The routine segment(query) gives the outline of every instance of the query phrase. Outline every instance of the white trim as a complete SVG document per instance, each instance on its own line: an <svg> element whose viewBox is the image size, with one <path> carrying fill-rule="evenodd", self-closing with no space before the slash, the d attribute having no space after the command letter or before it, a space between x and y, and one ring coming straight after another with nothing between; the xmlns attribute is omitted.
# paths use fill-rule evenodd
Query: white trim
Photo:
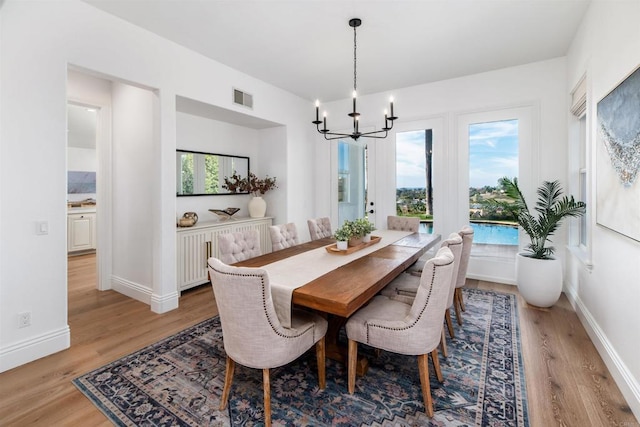
<svg viewBox="0 0 640 427"><path fill-rule="evenodd" d="M514 119L518 119L518 157L519 165L518 176L520 187L528 199L535 199L535 183L539 181L538 175L541 153L541 147L539 142L540 114L540 101L532 101L526 103L502 106L496 106L479 110L455 113L452 125L455 132L452 139L457 146L458 157L456 163L452 165L453 171L457 171L457 186L451 189L449 194L454 195L457 207L455 211L450 211L449 220L451 225L445 229L443 235L458 230L461 224L469 224L469 173L468 159L469 155L468 128L470 124ZM468 272L469 277L493 278L492 280L502 283L515 283L515 257L512 262L496 261L486 258L481 259L471 254ZM519 242L525 241L523 231L519 229ZM525 245L520 244L520 249Z"/></svg>
<svg viewBox="0 0 640 427"><path fill-rule="evenodd" d="M582 324L590 338L611 374L616 384L622 393L635 417L640 420L640 385L616 351L614 347L580 298L575 292L575 289L570 289L568 293L565 288L565 294L574 308Z"/></svg>
<svg viewBox="0 0 640 427"><path fill-rule="evenodd" d="M180 294L177 292L175 292L170 294L161 296L156 294L155 293L151 294L151 300L150 302L151 310L155 313L161 314L178 308L179 302L179 298Z"/></svg>
<svg viewBox="0 0 640 427"><path fill-rule="evenodd" d="M13 368L66 349L70 347L70 330L68 326L36 336L30 338L5 347L0 350L0 373Z"/></svg>
<svg viewBox="0 0 640 427"><path fill-rule="evenodd" d="M150 288L117 276L112 276L111 281L112 289L124 295L149 305L151 304L152 292Z"/></svg>

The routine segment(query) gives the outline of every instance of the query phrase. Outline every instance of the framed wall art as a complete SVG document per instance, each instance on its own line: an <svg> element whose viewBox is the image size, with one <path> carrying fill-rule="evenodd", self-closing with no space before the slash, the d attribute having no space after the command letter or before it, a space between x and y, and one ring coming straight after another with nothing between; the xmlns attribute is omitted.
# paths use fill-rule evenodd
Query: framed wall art
<svg viewBox="0 0 640 427"><path fill-rule="evenodd" d="M596 165L596 223L640 242L640 74L640 67L637 68L597 104Z"/></svg>

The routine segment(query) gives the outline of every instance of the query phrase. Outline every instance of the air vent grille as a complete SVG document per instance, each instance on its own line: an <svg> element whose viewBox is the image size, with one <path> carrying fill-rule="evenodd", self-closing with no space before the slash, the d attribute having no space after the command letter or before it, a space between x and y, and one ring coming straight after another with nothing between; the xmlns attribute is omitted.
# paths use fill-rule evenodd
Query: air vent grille
<svg viewBox="0 0 640 427"><path fill-rule="evenodd" d="M252 109L253 107L253 97L252 95L237 89L233 89L233 102L236 104L244 106Z"/></svg>

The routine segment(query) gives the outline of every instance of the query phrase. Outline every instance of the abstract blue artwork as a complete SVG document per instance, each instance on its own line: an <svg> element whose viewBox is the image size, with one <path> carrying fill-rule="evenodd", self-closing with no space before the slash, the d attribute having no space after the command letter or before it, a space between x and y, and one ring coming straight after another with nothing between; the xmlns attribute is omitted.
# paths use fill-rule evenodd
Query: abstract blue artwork
<svg viewBox="0 0 640 427"><path fill-rule="evenodd" d="M96 172L86 171L68 171L68 194L91 194L96 193Z"/></svg>
<svg viewBox="0 0 640 427"><path fill-rule="evenodd" d="M597 159L596 182L597 208L596 215L597 223L640 242L640 181L637 177L640 173L640 68L638 68L617 86L597 104L597 142L596 155Z"/></svg>

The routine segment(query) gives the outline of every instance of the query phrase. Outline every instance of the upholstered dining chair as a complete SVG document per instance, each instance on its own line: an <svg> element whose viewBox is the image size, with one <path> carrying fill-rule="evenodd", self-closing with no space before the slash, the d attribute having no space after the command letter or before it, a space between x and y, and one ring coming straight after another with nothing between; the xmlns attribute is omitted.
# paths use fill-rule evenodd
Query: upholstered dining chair
<svg viewBox="0 0 640 427"><path fill-rule="evenodd" d="M218 235L218 247L221 261L227 264L231 264L261 255L260 238L259 231L254 229L239 232L227 233Z"/></svg>
<svg viewBox="0 0 640 427"><path fill-rule="evenodd" d="M320 218L307 220L311 241L315 240L328 237L332 237L332 232L330 218L326 217L322 217Z"/></svg>
<svg viewBox="0 0 640 427"><path fill-rule="evenodd" d="M318 370L319 389L324 389L326 384L325 373L325 336L327 329L327 321L317 314L294 309L291 318L291 328L284 328L277 317L272 298L268 274L264 269L228 266L216 258L208 258L208 268L222 327L224 348L227 355L225 379L219 410L224 410L227 404L236 363L250 368L261 369L263 374L264 414L266 427L271 425L270 385L270 375L269 370L290 363L315 345Z"/></svg>
<svg viewBox="0 0 640 427"><path fill-rule="evenodd" d="M454 305L458 324L462 326L462 318L461 311L465 311L462 288L466 282L466 278L470 256L474 235L474 229L467 225L462 228L458 233L462 238L463 244L454 293Z"/></svg>
<svg viewBox="0 0 640 427"><path fill-rule="evenodd" d="M283 224L269 227L272 245L272 251L275 251L290 247L299 244L299 239L297 229L295 223L286 223L288 224Z"/></svg>
<svg viewBox="0 0 640 427"><path fill-rule="evenodd" d="M463 248L463 240L458 233L451 233L446 240L443 241L440 248L446 247L450 249L454 257L454 262L453 273L449 287L450 291L448 295L446 309L444 315L444 320L446 323L450 338L455 338L455 335L449 309L453 304L458 271L460 265ZM418 277L412 274L403 273L387 285L383 290L381 294L393 300L399 301L408 304L412 304L420 285L422 275ZM441 345L443 354L446 358L448 354L445 337L443 332L441 339ZM424 269L420 272L424 275Z"/></svg>
<svg viewBox="0 0 640 427"><path fill-rule="evenodd" d="M387 216L387 228L390 230L396 230L405 231L418 232L420 224L420 218L416 217Z"/></svg>
<svg viewBox="0 0 640 427"><path fill-rule="evenodd" d="M428 355L431 354L435 372L439 382L443 381L438 358L437 349L442 335L443 325L442 321L450 289L454 266L454 257L449 247L442 247L437 253L425 266L417 293L412 305L390 299L382 295L374 297L370 303L350 317L346 324L346 332L348 340L348 392L353 395L355 388L357 349L358 342L380 349L404 355L418 356L418 366L425 410L429 417L433 417L433 408L430 387L428 364Z"/></svg>

